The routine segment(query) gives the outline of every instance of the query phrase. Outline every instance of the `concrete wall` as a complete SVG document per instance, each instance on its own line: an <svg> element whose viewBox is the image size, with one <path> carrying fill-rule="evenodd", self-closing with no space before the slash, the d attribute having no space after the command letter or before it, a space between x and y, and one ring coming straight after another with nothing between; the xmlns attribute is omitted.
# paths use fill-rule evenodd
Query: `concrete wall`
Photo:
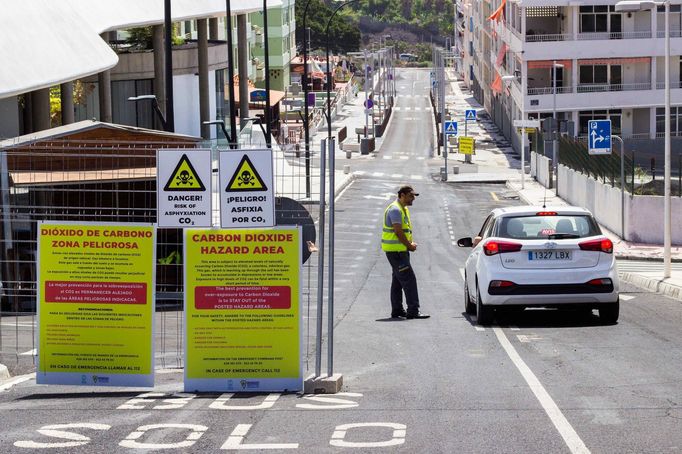
<svg viewBox="0 0 682 454"><path fill-rule="evenodd" d="M599 223L615 233L621 235L621 193L619 188L614 188L586 176L580 173L560 165L558 195L570 204L583 207L591 211ZM629 195L626 191L625 195L624 212L625 240L633 242L663 245L663 212L664 198L660 196ZM671 238L673 245L682 245L682 198L674 196L671 199L672 227ZM531 156L531 175L544 186L548 188L550 160L533 152Z"/></svg>

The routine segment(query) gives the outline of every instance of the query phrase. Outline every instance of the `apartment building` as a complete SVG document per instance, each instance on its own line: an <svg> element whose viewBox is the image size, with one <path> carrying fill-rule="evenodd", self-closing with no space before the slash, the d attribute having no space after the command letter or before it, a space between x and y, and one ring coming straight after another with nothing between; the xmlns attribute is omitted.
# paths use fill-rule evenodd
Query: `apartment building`
<svg viewBox="0 0 682 454"><path fill-rule="evenodd" d="M510 124L515 119L549 117L556 111L558 118L569 121L570 133L586 135L588 120L611 119L613 133L628 139L654 139L662 137L664 132L664 115L665 13L663 7L633 12L615 11L616 0L595 1L557 0L467 0L462 6L466 24L463 47L466 82L505 133L518 146L519 137ZM669 14L671 51L670 64L671 98L671 128L673 136L682 136L682 35L682 18L679 5L673 5Z"/></svg>

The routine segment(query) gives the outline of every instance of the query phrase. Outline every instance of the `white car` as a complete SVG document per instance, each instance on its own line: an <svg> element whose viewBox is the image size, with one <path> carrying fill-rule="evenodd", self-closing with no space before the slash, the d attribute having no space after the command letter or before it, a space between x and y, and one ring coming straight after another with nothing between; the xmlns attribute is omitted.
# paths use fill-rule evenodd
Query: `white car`
<svg viewBox="0 0 682 454"><path fill-rule="evenodd" d="M574 206L551 207L516 206L496 209L490 212L476 238L459 238L457 246L473 248L465 263L464 301L466 313L477 314L477 324L491 324L496 309L503 306L526 307L557 307L572 304L591 310L598 309L600 321L606 324L615 324L619 316L619 284L612 242L603 235L596 221L588 210Z"/></svg>

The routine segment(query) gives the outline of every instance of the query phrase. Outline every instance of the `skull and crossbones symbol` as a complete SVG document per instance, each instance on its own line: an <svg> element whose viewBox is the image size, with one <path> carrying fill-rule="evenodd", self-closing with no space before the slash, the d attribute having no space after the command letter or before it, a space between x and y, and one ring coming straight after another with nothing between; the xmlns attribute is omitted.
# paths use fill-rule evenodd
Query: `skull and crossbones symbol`
<svg viewBox="0 0 682 454"><path fill-rule="evenodd" d="M251 185L251 186L255 185L255 179L253 175L247 170L244 170L238 178L238 185Z"/></svg>
<svg viewBox="0 0 682 454"><path fill-rule="evenodd" d="M186 170L182 170L179 175L176 176L176 178L179 182L179 184L186 185L190 184L192 179L194 179L192 175Z"/></svg>

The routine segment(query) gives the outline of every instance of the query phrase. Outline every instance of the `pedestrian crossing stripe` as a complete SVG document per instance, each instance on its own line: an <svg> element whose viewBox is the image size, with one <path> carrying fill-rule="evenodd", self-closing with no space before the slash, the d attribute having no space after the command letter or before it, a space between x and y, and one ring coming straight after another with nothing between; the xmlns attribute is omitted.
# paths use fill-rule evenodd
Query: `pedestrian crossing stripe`
<svg viewBox="0 0 682 454"><path fill-rule="evenodd" d="M205 191L206 189L201 179L186 154L183 154L175 168L171 174L169 179L164 187L164 191Z"/></svg>
<svg viewBox="0 0 682 454"><path fill-rule="evenodd" d="M261 177L247 155L245 154L237 167L226 188L225 192L252 191L267 191L268 189Z"/></svg>

